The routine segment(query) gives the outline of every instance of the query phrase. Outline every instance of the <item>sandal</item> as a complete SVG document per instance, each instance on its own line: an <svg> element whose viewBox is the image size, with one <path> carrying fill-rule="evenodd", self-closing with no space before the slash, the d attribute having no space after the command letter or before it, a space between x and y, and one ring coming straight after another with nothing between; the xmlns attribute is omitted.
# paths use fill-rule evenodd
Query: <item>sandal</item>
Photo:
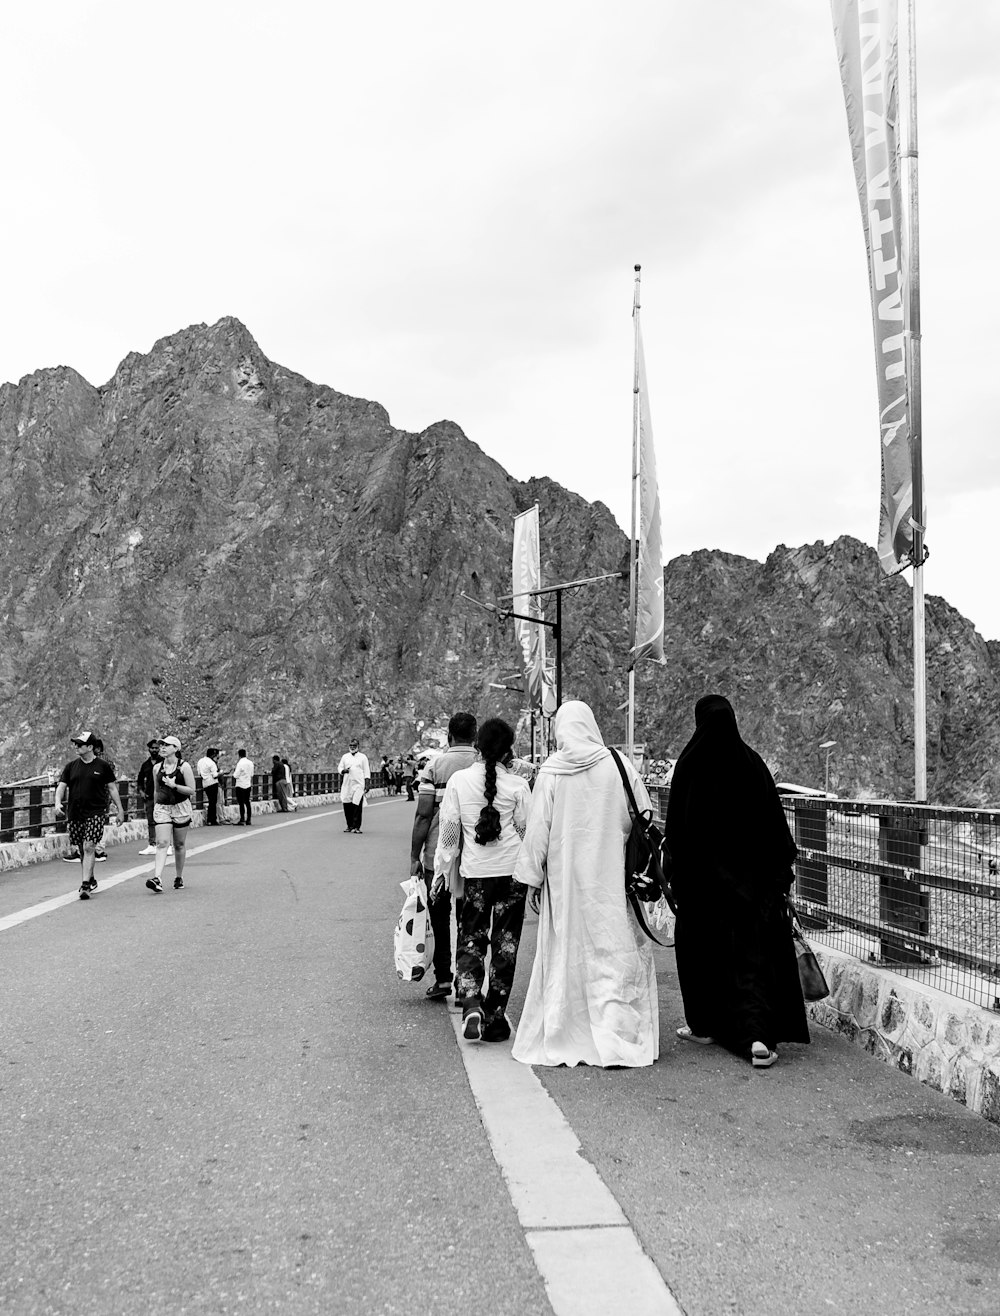
<svg viewBox="0 0 1000 1316"><path fill-rule="evenodd" d="M751 1046L751 1063L754 1068L769 1068L778 1060L778 1051L770 1049L766 1044L756 1040Z"/></svg>
<svg viewBox="0 0 1000 1316"><path fill-rule="evenodd" d="M715 1039L709 1036L694 1034L690 1027L686 1025L676 1029L676 1036L681 1040L692 1042L701 1045L707 1045L714 1044Z"/></svg>

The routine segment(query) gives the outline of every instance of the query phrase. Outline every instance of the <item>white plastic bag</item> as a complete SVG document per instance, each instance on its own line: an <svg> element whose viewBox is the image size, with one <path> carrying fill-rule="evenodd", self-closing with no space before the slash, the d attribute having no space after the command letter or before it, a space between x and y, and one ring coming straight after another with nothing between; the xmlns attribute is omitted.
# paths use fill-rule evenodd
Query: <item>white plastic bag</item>
<svg viewBox="0 0 1000 1316"><path fill-rule="evenodd" d="M663 945L670 946L674 944L674 938L676 919L665 897L661 896L656 902L648 902L644 904L647 920L647 924L653 932L657 934Z"/></svg>
<svg viewBox="0 0 1000 1316"><path fill-rule="evenodd" d="M434 947L434 936L429 917L426 885L422 877L413 876L400 883L406 897L394 933L394 951L395 965L398 978L404 981L418 982L432 963Z"/></svg>

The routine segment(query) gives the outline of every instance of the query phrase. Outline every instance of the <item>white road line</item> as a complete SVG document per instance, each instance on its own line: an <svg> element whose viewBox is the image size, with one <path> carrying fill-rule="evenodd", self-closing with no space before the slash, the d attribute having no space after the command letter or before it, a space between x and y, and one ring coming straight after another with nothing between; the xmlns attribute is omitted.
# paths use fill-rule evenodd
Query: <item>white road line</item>
<svg viewBox="0 0 1000 1316"><path fill-rule="evenodd" d="M51 898L10 915L0 918L0 933L68 905L79 903L79 890L75 887L72 892ZM102 872L99 880L101 893L136 877L153 871L155 865L151 859L148 863L105 877ZM188 860L202 853L235 843L252 840L247 830L190 848L187 856ZM308 816L272 824L265 829L269 831L311 822L337 815L340 810L327 810L321 813L313 813ZM378 808L390 801L383 800L365 804L366 809Z"/></svg>
<svg viewBox="0 0 1000 1316"><path fill-rule="evenodd" d="M645 1253L620 1206L592 1164L583 1158L578 1138L531 1068L511 1059L510 1044L468 1043L461 1036L461 1012L451 1007L451 1017L469 1082L491 1145L556 1316L604 1316L615 1310L634 1316L683 1316L680 1308L650 1257Z"/></svg>

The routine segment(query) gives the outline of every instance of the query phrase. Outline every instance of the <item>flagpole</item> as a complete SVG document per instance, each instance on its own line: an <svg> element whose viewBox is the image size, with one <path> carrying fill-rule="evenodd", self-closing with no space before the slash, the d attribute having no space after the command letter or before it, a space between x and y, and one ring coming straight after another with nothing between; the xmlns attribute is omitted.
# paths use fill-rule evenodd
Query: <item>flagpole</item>
<svg viewBox="0 0 1000 1316"><path fill-rule="evenodd" d="M924 501L922 459L921 339L919 261L917 98L915 0L904 0L906 16L906 47L907 135L901 162L905 171L906 221L903 231L907 303L905 337L910 433L912 484L913 642L915 786L914 797L917 802L927 802L925 615L924 596Z"/></svg>
<svg viewBox="0 0 1000 1316"><path fill-rule="evenodd" d="M634 367L632 468L630 489L631 501L629 596L629 642L628 697L626 733L626 752L631 760L634 749L636 616L637 612L637 507L639 416L640 399L639 362L640 264L635 265L633 316L634 326Z"/></svg>

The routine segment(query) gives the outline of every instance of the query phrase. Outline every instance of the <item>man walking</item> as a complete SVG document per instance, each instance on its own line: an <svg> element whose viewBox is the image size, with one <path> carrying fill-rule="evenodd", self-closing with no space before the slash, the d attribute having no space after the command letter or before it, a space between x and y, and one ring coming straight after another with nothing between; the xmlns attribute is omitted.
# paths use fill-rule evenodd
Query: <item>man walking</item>
<svg viewBox="0 0 1000 1316"><path fill-rule="evenodd" d="M207 803L205 825L219 825L217 813L217 806L219 791L219 785L218 748L209 747L202 758L198 761L196 769L197 774L201 779Z"/></svg>
<svg viewBox="0 0 1000 1316"><path fill-rule="evenodd" d="M124 815L114 771L108 763L95 756L94 745L98 738L91 731L84 731L70 739L78 757L65 765L56 789L54 816L61 818L67 801L66 810L70 843L81 851L82 879L79 894L81 900L87 900L98 887L94 875L95 851L102 838L108 814L109 797L119 824L124 822Z"/></svg>
<svg viewBox="0 0 1000 1316"><path fill-rule="evenodd" d="M233 788L239 808L239 820L236 825L252 826L251 794L254 771L254 762L248 757L245 748L239 748L237 752L237 762L233 775Z"/></svg>
<svg viewBox="0 0 1000 1316"><path fill-rule="evenodd" d="M159 737L154 737L147 742L148 757L139 768L136 780L137 791L142 794L147 828L147 846L139 851L139 855L155 855L156 849L155 825L153 820L154 796L153 767L161 760L158 751Z"/></svg>
<svg viewBox="0 0 1000 1316"><path fill-rule="evenodd" d="M346 824L345 833L361 834L363 806L366 792L370 789L371 770L367 756L359 752L359 742L357 738L352 738L349 743L349 752L343 755L338 766L340 777L340 790Z"/></svg>
<svg viewBox="0 0 1000 1316"><path fill-rule="evenodd" d="M450 720L448 727L448 748L425 764L418 777L417 807L411 837L410 875L423 875L427 887L429 913L434 936L434 963L435 981L425 994L431 1000L446 999L452 988L451 925L452 893L443 888L434 899L429 896L433 879L433 860L438 838L440 806L448 780L457 771L471 766L476 760L475 741L478 729L476 716L467 712L456 712ZM456 910L460 913L460 902L456 901Z"/></svg>

